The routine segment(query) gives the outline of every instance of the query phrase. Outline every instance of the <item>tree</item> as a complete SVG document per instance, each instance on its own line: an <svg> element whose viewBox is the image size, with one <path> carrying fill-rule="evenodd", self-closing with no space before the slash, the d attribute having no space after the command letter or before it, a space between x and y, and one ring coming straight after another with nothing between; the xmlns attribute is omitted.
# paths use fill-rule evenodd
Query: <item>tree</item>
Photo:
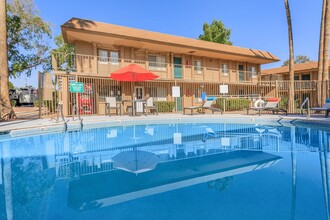
<svg viewBox="0 0 330 220"><path fill-rule="evenodd" d="M321 102L322 92L322 82L323 64L323 59L324 41L324 19L326 6L326 2L327 1L323 0L322 9L321 21L320 28L320 36L319 45L318 64L318 87L319 89L317 91L317 102L320 107L322 102L322 100Z"/></svg>
<svg viewBox="0 0 330 220"><path fill-rule="evenodd" d="M327 3L325 3L326 7L325 6L324 24L324 38L323 58L322 56L323 61L323 65L322 82L323 87L322 89L321 102L324 103L327 97L327 87L325 84L328 79L329 81L329 53L330 25L330 21L329 23L330 17L330 0L323 0Z"/></svg>
<svg viewBox="0 0 330 220"><path fill-rule="evenodd" d="M33 0L13 0L11 4L8 4L7 22L8 36L8 43L9 75L12 77L19 77L23 73L29 76L34 68L40 65L46 65L49 60L49 55L50 47L47 42L51 37L51 33L50 24L42 20L42 19L39 15L39 11L33 6Z"/></svg>
<svg viewBox="0 0 330 220"><path fill-rule="evenodd" d="M204 23L203 28L204 34L200 35L199 38L201 40L219 43L224 44L232 45L232 43L230 40L230 38L231 30L226 28L224 24L223 24L221 20L213 20L212 24Z"/></svg>
<svg viewBox="0 0 330 220"><path fill-rule="evenodd" d="M8 69L8 64L7 43L7 32L6 25L1 25L0 32L0 122L4 114L11 112L11 108L9 96L9 90L8 85L9 87L8 76L9 76ZM0 3L0 23L2 24L6 24L6 0L1 0Z"/></svg>
<svg viewBox="0 0 330 220"><path fill-rule="evenodd" d="M8 42L4 44L9 47L1 46L1 52L6 53L6 55L2 54L0 58L2 62L6 63L7 67L2 63L0 68L1 72L1 103L3 107L3 113L5 114L10 113L9 119L14 115L10 103L8 89L8 81L9 77L18 77L22 74L30 75L33 69L40 65L44 65L45 69L49 61L49 45L47 44L48 40L51 36L50 24L43 21L39 14L38 10L34 7L33 0L12 0L7 6L5 0L1 0L2 8L1 13L5 12L5 18L1 18L2 23L7 25L1 27L7 26L6 30L1 30L1 42Z"/></svg>
<svg viewBox="0 0 330 220"><path fill-rule="evenodd" d="M308 56L304 55L297 55L294 61L294 64L299 64L303 63L312 62L312 61ZM285 60L287 61L284 61L282 66L288 66L289 64L289 60Z"/></svg>
<svg viewBox="0 0 330 220"><path fill-rule="evenodd" d="M284 3L286 11L287 20L288 28L289 48L289 78L290 82L289 87L289 94L288 107L288 111L289 113L293 113L294 111L294 60L293 39L292 26L290 9L288 0L284 0Z"/></svg>
<svg viewBox="0 0 330 220"><path fill-rule="evenodd" d="M72 57L75 53L75 49L74 45L65 43L63 38L62 35L59 35L55 37L55 43L57 47L57 48L52 50L53 55L58 56L56 57L57 67L64 71L70 72L74 66L75 64L74 60Z"/></svg>
<svg viewBox="0 0 330 220"><path fill-rule="evenodd" d="M14 89L15 87L12 82L9 82L9 89Z"/></svg>

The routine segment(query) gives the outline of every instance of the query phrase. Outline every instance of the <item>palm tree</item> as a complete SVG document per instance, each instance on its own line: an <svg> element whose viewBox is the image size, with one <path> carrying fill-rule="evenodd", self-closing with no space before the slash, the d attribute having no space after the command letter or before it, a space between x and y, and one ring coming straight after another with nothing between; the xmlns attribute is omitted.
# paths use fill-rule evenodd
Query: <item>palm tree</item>
<svg viewBox="0 0 330 220"><path fill-rule="evenodd" d="M319 89L317 91L317 102L320 107L322 103L321 96L322 98L322 89L321 89L323 86L322 80L323 66L323 61L322 56L323 58L324 42L324 24L325 14L326 4L326 0L323 0L322 11L321 21L320 30L320 39L319 43L318 66L318 87Z"/></svg>
<svg viewBox="0 0 330 220"><path fill-rule="evenodd" d="M9 85L8 62L8 58L7 37L7 30L6 25L1 25L0 32L0 119L2 118L4 113L11 113L12 109L10 104L9 93L8 94L9 89ZM6 24L6 0L0 0L0 23L2 24Z"/></svg>
<svg viewBox="0 0 330 220"><path fill-rule="evenodd" d="M284 0L285 7L286 11L288 27L289 47L289 81L290 79L289 92L288 111L289 113L293 113L294 111L294 60L293 41L292 26L291 19L291 15L290 11L289 4L288 0Z"/></svg>
<svg viewBox="0 0 330 220"><path fill-rule="evenodd" d="M329 41L330 21L329 23L330 15L330 11L329 13L330 7L330 0L324 0L325 4L324 2L323 4L325 8L322 9L322 13L323 15L323 10L325 10L324 21L323 19L324 33L323 59L323 68L322 85L323 83L322 95L321 99L322 103L324 103L327 95L327 88L325 84L328 79L329 71Z"/></svg>

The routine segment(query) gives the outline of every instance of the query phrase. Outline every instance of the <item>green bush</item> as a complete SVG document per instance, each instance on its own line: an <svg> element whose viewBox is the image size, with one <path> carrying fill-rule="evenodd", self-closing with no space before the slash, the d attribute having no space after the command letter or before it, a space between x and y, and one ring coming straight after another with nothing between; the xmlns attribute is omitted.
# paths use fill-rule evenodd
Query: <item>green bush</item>
<svg viewBox="0 0 330 220"><path fill-rule="evenodd" d="M154 103L158 106L158 112L173 112L174 106L175 106L175 102L165 101L159 101Z"/></svg>
<svg viewBox="0 0 330 220"><path fill-rule="evenodd" d="M248 99L239 98L235 99L228 99L220 98L216 100L216 107L219 108L223 109L227 111L234 111L243 110L249 107L250 105L250 100ZM224 105L224 101L225 103L225 108Z"/></svg>
<svg viewBox="0 0 330 220"><path fill-rule="evenodd" d="M15 100L14 100L9 101L11 102L11 106L14 107L17 105L17 101Z"/></svg>
<svg viewBox="0 0 330 220"><path fill-rule="evenodd" d="M288 98L286 97L282 97L281 100L278 105L279 108L287 109L288 103Z"/></svg>

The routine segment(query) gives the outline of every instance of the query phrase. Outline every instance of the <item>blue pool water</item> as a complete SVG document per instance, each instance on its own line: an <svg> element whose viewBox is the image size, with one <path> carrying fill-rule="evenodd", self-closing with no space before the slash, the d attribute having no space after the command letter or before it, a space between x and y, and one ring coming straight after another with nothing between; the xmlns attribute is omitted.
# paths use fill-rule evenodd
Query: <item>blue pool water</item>
<svg viewBox="0 0 330 220"><path fill-rule="evenodd" d="M0 137L0 219L329 219L330 200L330 130L325 126L321 129L310 125L290 126L226 123L175 123L171 124L151 124L118 126L36 136L14 137L5 134Z"/></svg>

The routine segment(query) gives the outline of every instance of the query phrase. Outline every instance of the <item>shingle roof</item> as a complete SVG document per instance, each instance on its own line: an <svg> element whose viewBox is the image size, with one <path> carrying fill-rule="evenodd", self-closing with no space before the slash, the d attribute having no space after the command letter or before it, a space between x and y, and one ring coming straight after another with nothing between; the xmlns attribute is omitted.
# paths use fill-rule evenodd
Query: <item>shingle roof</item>
<svg viewBox="0 0 330 220"><path fill-rule="evenodd" d="M205 50L209 50L214 52L234 54L239 55L253 57L261 59L269 60L271 62L280 61L277 57L272 54L268 52L255 49L244 48L240 47L216 43L206 41L183 37L166 34L155 32L132 28L110 24L101 22L76 18L72 18L60 27L65 28L88 31L116 36L121 36L126 38L130 38L138 40L144 40L151 41L157 43L157 42L166 43L170 45L183 46ZM66 36L63 37L66 39Z"/></svg>
<svg viewBox="0 0 330 220"><path fill-rule="evenodd" d="M318 62L312 61L314 62L312 62L297 64L294 65L294 70L295 72L311 70L317 70L318 68ZM284 67L273 68L265 70L262 70L261 73L262 75L277 74L288 74L289 72L289 67L287 66L282 66ZM330 63L329 61L329 65L330 67Z"/></svg>

